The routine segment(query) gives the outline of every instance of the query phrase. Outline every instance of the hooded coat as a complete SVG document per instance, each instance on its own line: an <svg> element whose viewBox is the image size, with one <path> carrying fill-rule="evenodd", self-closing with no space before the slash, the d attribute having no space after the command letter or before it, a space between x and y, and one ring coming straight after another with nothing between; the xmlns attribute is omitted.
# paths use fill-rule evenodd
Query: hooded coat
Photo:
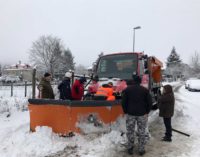
<svg viewBox="0 0 200 157"><path fill-rule="evenodd" d="M75 100L81 100L84 94L84 82L80 80L75 80L75 81L72 87L72 99Z"/></svg>
<svg viewBox="0 0 200 157"><path fill-rule="evenodd" d="M70 78L66 78L59 84L58 88L60 93L60 99L64 100L69 99L70 101L71 97L71 89L70 82Z"/></svg>
<svg viewBox="0 0 200 157"><path fill-rule="evenodd" d="M55 97L53 91L53 90L49 81L48 81L44 78L43 77L38 86L39 91L40 90L39 94L42 94L38 96L41 98L55 99L53 98Z"/></svg>
<svg viewBox="0 0 200 157"><path fill-rule="evenodd" d="M135 116L142 116L149 113L151 109L152 104L152 100L148 90L144 87L139 84L139 82L134 82L133 85L128 85L128 87L123 91L122 96L122 105L124 113L127 114Z"/></svg>
<svg viewBox="0 0 200 157"><path fill-rule="evenodd" d="M168 118L172 117L174 114L174 108L175 100L173 90L171 85L166 85L162 88L164 88L164 92L158 99L158 100L159 116L161 117Z"/></svg>

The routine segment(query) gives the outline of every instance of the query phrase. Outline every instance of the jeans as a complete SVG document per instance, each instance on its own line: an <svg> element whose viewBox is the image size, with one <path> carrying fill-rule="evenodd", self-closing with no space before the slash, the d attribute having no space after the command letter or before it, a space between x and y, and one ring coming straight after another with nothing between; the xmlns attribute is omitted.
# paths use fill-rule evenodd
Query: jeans
<svg viewBox="0 0 200 157"><path fill-rule="evenodd" d="M169 118L163 118L164 124L166 129L165 136L167 138L171 139L172 133L171 119L171 117Z"/></svg>

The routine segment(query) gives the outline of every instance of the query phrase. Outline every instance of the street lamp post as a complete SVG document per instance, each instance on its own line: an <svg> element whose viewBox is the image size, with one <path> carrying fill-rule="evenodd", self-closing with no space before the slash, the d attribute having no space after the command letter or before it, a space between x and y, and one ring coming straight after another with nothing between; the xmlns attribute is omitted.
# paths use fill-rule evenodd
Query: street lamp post
<svg viewBox="0 0 200 157"><path fill-rule="evenodd" d="M133 53L135 50L135 30L137 29L141 29L141 27L139 26L135 27L133 29Z"/></svg>

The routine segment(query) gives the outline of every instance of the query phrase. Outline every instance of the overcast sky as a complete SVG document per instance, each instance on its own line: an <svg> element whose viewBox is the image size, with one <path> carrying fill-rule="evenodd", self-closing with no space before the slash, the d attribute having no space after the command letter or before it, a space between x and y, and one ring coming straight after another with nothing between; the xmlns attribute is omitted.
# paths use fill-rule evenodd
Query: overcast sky
<svg viewBox="0 0 200 157"><path fill-rule="evenodd" d="M55 36L61 39L66 47L71 50L77 64L81 64L86 66L90 66L101 52L105 54L117 52L132 52L133 46L133 28L141 25L141 29L135 31L135 52L143 51L149 55L154 55L164 62L169 55L173 46L175 46L177 52L184 63L189 63L191 57L195 51L200 52L200 0L112 0L0 0L0 63L15 63L19 61L28 62L28 52L32 45L32 42L36 40L42 35L50 35Z"/></svg>

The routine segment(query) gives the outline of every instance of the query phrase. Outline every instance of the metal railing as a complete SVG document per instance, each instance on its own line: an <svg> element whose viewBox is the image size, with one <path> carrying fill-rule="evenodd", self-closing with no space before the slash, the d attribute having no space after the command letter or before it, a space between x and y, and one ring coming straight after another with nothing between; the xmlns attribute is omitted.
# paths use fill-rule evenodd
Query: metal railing
<svg viewBox="0 0 200 157"><path fill-rule="evenodd" d="M3 97L17 96L18 97L28 97L26 96L31 97L32 95L32 84L31 82L23 81L25 82L15 83L1 83L0 86L0 96Z"/></svg>

